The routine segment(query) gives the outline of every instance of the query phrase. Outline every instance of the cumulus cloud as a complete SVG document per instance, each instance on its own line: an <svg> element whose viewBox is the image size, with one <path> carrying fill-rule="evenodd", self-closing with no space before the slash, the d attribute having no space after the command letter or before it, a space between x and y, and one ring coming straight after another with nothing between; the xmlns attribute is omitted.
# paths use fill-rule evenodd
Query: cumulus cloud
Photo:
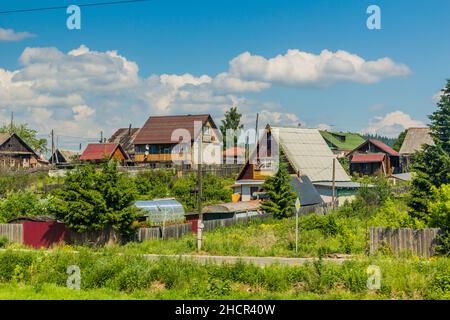
<svg viewBox="0 0 450 320"><path fill-rule="evenodd" d="M332 129L330 125L321 123L322 124L318 124L317 127L317 129L325 131L331 131L331 129Z"/></svg>
<svg viewBox="0 0 450 320"><path fill-rule="evenodd" d="M386 57L371 61L367 61L357 55L341 50L334 52L328 50L324 50L318 55L294 49L290 49L284 54L268 59L260 56L245 52L230 61L230 68L229 73L233 76L249 80L272 83L273 82L292 86L311 85L318 85L320 86L332 84L339 81L348 81L364 83L373 83L389 77L408 76L411 72L407 65L397 63Z"/></svg>
<svg viewBox="0 0 450 320"><path fill-rule="evenodd" d="M139 65L114 50L99 52L82 45L68 52L64 52L56 48L26 48L19 57L20 67L16 70L0 69L0 120L9 118L3 111L13 109L17 118L42 132L48 132L52 129L59 130L67 135L82 136L98 136L101 129L107 135L119 126L140 125L152 114L196 113L210 113L219 117L231 106L239 106L242 113L253 116L260 110L260 123L277 125L306 126L294 113L284 113L281 106L248 99L241 94L248 92L258 92L269 89L274 83L294 85L329 83L344 80L363 82L378 81L387 76L404 75L410 71L406 66L396 64L387 58L368 62L357 56L341 51L334 53L325 50L319 55L293 50L271 59L244 53L230 61L229 69L216 75L170 74L151 74L145 77L139 74ZM246 119L254 124L254 119Z"/></svg>
<svg viewBox="0 0 450 320"><path fill-rule="evenodd" d="M10 29L0 28L0 42L5 41L3 42L12 41L20 41L27 38L35 37L35 35L31 33L27 32L17 32L12 29Z"/></svg>
<svg viewBox="0 0 450 320"><path fill-rule="evenodd" d="M397 137L400 132L408 128L413 127L423 127L426 125L421 121L412 119L410 115L407 114L402 111L395 111L389 113L382 117L376 117L371 120L367 128L363 129L361 133L374 134L378 134L383 135L389 137Z"/></svg>
<svg viewBox="0 0 450 320"><path fill-rule="evenodd" d="M443 92L442 90L438 92L432 96L432 100L434 103L438 103L441 99L442 95L443 97L444 91Z"/></svg>

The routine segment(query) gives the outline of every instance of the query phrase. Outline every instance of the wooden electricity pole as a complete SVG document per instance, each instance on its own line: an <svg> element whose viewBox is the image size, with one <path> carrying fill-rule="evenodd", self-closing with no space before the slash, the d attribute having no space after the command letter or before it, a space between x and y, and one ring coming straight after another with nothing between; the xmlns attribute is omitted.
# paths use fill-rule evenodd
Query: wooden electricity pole
<svg viewBox="0 0 450 320"><path fill-rule="evenodd" d="M333 209L335 209L336 197L336 191L335 180L336 162L336 158L333 158L332 178L332 203Z"/></svg>
<svg viewBox="0 0 450 320"><path fill-rule="evenodd" d="M54 131L52 128L51 133L51 141L52 157L52 164L55 164L55 150L54 135Z"/></svg>
<svg viewBox="0 0 450 320"><path fill-rule="evenodd" d="M197 190L198 212L197 235L197 249L200 253L202 247L202 243L203 237L202 239L203 224L202 201L202 178L203 174L202 169L202 156L203 129L202 125L201 130L200 137L198 145L198 152L197 175Z"/></svg>

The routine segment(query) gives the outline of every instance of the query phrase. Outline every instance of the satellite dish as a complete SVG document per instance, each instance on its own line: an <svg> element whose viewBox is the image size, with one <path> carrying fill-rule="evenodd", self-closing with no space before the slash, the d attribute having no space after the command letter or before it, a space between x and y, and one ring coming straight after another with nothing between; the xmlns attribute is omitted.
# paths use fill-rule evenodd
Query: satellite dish
<svg viewBox="0 0 450 320"><path fill-rule="evenodd" d="M148 143L145 147L146 150L149 150L149 146Z"/></svg>
<svg viewBox="0 0 450 320"><path fill-rule="evenodd" d="M149 154L149 152L147 151L145 151L145 155L148 156Z"/></svg>

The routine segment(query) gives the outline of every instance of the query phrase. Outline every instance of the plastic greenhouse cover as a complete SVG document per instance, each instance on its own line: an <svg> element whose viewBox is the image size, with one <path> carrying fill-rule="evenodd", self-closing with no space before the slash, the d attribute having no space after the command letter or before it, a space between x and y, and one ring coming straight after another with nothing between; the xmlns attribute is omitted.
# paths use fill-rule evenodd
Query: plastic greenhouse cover
<svg viewBox="0 0 450 320"><path fill-rule="evenodd" d="M156 199L154 200L135 201L135 206L145 211L146 211L145 215L149 221L156 223L160 223L166 221L182 221L186 218L184 216L185 212L183 206L177 201L173 199Z"/></svg>

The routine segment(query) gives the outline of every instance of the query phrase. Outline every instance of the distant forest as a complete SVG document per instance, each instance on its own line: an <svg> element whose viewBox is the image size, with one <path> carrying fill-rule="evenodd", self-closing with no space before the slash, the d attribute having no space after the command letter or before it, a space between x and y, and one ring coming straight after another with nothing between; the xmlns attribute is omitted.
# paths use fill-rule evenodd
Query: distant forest
<svg viewBox="0 0 450 320"><path fill-rule="evenodd" d="M398 138L391 138L384 136L383 136L376 134L365 134L367 135L362 135L364 139L376 139L382 142L391 147L393 147L394 144L397 139Z"/></svg>

